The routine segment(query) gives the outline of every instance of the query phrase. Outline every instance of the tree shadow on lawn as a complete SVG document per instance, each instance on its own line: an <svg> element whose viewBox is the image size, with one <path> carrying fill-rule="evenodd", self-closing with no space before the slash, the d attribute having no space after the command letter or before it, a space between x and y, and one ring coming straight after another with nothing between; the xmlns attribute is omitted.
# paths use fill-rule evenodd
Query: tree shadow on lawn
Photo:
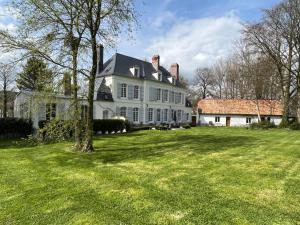
<svg viewBox="0 0 300 225"><path fill-rule="evenodd" d="M252 137L242 136L226 136L204 135L164 135L166 136L159 135L150 137L145 134L136 133L138 134L129 134L125 136L105 136L95 141L95 152L92 154L75 154L71 155L69 154L57 155L56 162L62 166L77 166L91 167L100 163L109 164L125 162L133 160L143 160L154 159L171 153L178 152L190 154L207 154L224 151L225 150L239 147L240 148L250 147L254 145L256 141L256 139Z"/></svg>

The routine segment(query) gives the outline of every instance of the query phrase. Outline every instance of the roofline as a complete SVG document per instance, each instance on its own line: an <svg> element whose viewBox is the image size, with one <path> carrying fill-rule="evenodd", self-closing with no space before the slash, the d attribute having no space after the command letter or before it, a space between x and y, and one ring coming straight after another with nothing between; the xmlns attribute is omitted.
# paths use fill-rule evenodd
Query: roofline
<svg viewBox="0 0 300 225"><path fill-rule="evenodd" d="M199 115L219 115L226 116L224 115L229 116L258 116L258 114L233 114L217 113L199 113ZM261 114L260 116L264 117L265 116L277 116L281 117L284 115L280 114L282 115L276 114Z"/></svg>
<svg viewBox="0 0 300 225"><path fill-rule="evenodd" d="M174 85L171 83L162 82L157 80L146 79L143 77L144 78L139 78L132 76L133 77L127 76L125 76L121 74L117 74L115 73L113 74L109 74L101 76L96 77L99 78L104 78L110 76L116 76L124 78L127 78L135 80L139 80L143 82L145 81L149 81L156 82L156 83L168 85L172 87L179 88L185 90L187 90L187 88L182 87L175 85Z"/></svg>

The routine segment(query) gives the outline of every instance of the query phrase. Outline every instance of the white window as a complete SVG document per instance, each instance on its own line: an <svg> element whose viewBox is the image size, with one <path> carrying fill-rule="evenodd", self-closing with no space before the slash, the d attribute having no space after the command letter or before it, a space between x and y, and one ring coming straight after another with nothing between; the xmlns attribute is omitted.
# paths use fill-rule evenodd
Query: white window
<svg viewBox="0 0 300 225"><path fill-rule="evenodd" d="M133 120L134 122L138 122L139 120L139 109L137 108L133 108Z"/></svg>
<svg viewBox="0 0 300 225"><path fill-rule="evenodd" d="M139 86L135 85L134 88L134 99L139 99Z"/></svg>
<svg viewBox="0 0 300 225"><path fill-rule="evenodd" d="M251 124L252 120L252 118L248 117L246 119L246 124Z"/></svg>
<svg viewBox="0 0 300 225"><path fill-rule="evenodd" d="M188 122L189 118L189 113L187 113L186 115L186 119Z"/></svg>
<svg viewBox="0 0 300 225"><path fill-rule="evenodd" d="M109 115L109 114L108 110L104 110L103 113L103 119L108 119Z"/></svg>
<svg viewBox="0 0 300 225"><path fill-rule="evenodd" d="M121 96L122 98L126 98L127 96L127 84L123 83L121 86Z"/></svg>
<svg viewBox="0 0 300 225"><path fill-rule="evenodd" d="M168 121L168 109L164 109L164 121Z"/></svg>
<svg viewBox="0 0 300 225"><path fill-rule="evenodd" d="M168 98L169 98L168 94L168 90L163 90L163 100L164 102L168 102Z"/></svg>
<svg viewBox="0 0 300 225"><path fill-rule="evenodd" d="M182 116L181 111L182 110L178 110L178 121L181 121Z"/></svg>
<svg viewBox="0 0 300 225"><path fill-rule="evenodd" d="M148 111L148 119L149 121L153 121L153 108L149 108Z"/></svg>
<svg viewBox="0 0 300 225"><path fill-rule="evenodd" d="M157 109L157 121L161 121L161 109Z"/></svg>
<svg viewBox="0 0 300 225"><path fill-rule="evenodd" d="M48 121L56 117L56 104L46 104L46 120Z"/></svg>
<svg viewBox="0 0 300 225"><path fill-rule="evenodd" d="M215 117L215 123L219 123L220 121L220 117Z"/></svg>
<svg viewBox="0 0 300 225"><path fill-rule="evenodd" d="M120 110L120 116L125 117L126 117L126 112L127 108L125 107L121 107Z"/></svg>
<svg viewBox="0 0 300 225"><path fill-rule="evenodd" d="M156 89L156 99L157 101L161 100L161 89Z"/></svg>

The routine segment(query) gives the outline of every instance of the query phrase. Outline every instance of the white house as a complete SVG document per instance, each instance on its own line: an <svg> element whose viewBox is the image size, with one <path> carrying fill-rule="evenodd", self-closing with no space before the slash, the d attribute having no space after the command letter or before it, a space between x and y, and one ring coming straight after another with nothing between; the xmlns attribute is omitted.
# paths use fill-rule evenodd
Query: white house
<svg viewBox="0 0 300 225"><path fill-rule="evenodd" d="M282 115L283 109L282 105L280 101L274 100L259 100L229 99L206 99L198 101L198 123L201 125L228 126L247 126L254 122L258 122L258 115L260 115L262 121L267 120L275 123L275 125L279 125L282 119Z"/></svg>
<svg viewBox="0 0 300 225"><path fill-rule="evenodd" d="M131 122L135 124L187 123L191 121L191 105L186 99L186 88L180 83L179 76L179 64L173 64L169 71L160 65L160 59L159 55L153 56L152 63L117 53L103 64L103 70L97 74L94 103L94 119L107 119L119 116L125 117ZM71 98L68 94L51 96L51 99L38 94L26 91L21 91L18 95L15 102L15 115L18 117L31 117L36 128L39 120L49 120L54 117L61 116L63 120L68 118L68 113L72 111L71 102ZM99 68L102 68L103 56L103 47L99 47ZM83 117L87 109L87 102L85 98L81 99ZM35 104L35 110L32 109Z"/></svg>

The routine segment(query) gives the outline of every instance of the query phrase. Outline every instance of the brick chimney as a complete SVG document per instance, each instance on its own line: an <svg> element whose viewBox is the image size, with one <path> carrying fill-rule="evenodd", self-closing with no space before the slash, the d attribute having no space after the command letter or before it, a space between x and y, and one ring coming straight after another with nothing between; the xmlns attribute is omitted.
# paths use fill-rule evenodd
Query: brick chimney
<svg viewBox="0 0 300 225"><path fill-rule="evenodd" d="M179 65L176 63L175 63L171 65L170 72L173 78L174 76L175 80L179 80Z"/></svg>
<svg viewBox="0 0 300 225"><path fill-rule="evenodd" d="M70 96L72 91L71 90L71 77L69 73L64 73L63 78L64 94L66 96Z"/></svg>
<svg viewBox="0 0 300 225"><path fill-rule="evenodd" d="M104 68L103 67L103 60L104 52L104 48L102 44L101 43L98 47L97 45L97 74L100 74Z"/></svg>
<svg viewBox="0 0 300 225"><path fill-rule="evenodd" d="M156 71L158 71L160 66L160 56L158 55L154 55L152 58L152 64Z"/></svg>

